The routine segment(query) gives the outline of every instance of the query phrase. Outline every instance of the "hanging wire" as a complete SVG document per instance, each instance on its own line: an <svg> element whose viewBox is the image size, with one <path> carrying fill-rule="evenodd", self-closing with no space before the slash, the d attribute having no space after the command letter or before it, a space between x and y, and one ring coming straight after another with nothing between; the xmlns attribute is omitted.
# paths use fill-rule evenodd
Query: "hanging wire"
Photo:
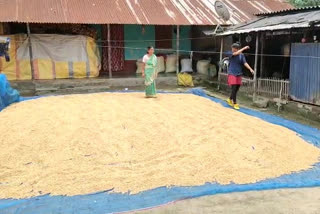
<svg viewBox="0 0 320 214"><path fill-rule="evenodd" d="M129 40L110 40L96 39L96 43L109 42L125 43L130 42L153 42L170 41L174 41L177 39L175 38L170 38L166 39L159 39L147 40L143 39ZM208 36L204 37L180 37L179 40L200 40L209 39L213 39L213 37L209 37ZM76 41L84 41L80 39L75 39L71 38L68 40ZM33 41L41 41L40 39L32 38ZM16 42L24 42L24 40L20 40ZM68 35L71 36L78 36L76 35ZM46 35L48 34L43 34ZM69 39L65 39L67 40Z"/></svg>
<svg viewBox="0 0 320 214"><path fill-rule="evenodd" d="M179 52L189 54L193 53L208 54L220 54L220 52L218 51L207 51L189 50L163 49L155 48L156 51L171 52L172 53ZM103 48L107 48L111 47L113 49L119 49L138 50L146 50L146 48L139 47L121 46L110 45L110 46L106 45L98 44L95 46ZM320 59L320 56L315 56L295 55L290 55L291 58L305 58L316 59ZM260 56L273 57L287 57L287 55L281 54L259 54L259 53L256 55ZM134 41L138 43L143 43L153 41L166 41L170 40L174 41L177 39L165 39L163 40L131 40L132 42ZM185 40L194 39L211 39L207 37L191 37L189 38L184 38ZM36 39L32 38L32 43L42 43L42 39ZM244 55L251 56L255 56L256 54L254 53L244 53ZM21 43L28 42L25 40L19 40L14 42L18 43ZM83 41L85 40L75 39L69 39L72 41L76 41L75 42L79 41ZM120 40L110 40L110 42L113 41L112 43L116 41L120 43ZM97 43L101 43L104 41L109 41L107 40L101 40ZM121 40L122 44L127 42L127 40L125 41Z"/></svg>

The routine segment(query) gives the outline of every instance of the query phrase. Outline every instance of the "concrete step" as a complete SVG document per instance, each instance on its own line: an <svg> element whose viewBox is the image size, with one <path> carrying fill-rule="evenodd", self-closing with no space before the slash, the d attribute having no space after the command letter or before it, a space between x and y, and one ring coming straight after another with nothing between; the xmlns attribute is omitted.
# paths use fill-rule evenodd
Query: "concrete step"
<svg viewBox="0 0 320 214"><path fill-rule="evenodd" d="M105 91L111 88L125 88L144 87L144 79L141 77L130 77L126 78L122 78L104 79L100 78L80 79L67 79L47 80L25 81L12 81L12 86L20 91L23 96L61 94L89 93ZM177 80L176 76L159 76L156 81L158 86L177 86Z"/></svg>
<svg viewBox="0 0 320 214"><path fill-rule="evenodd" d="M34 83L36 88L47 88L50 84L50 87L58 89L63 89L80 87L89 86L101 86L108 85L108 81L105 79L77 79L73 80L53 80L37 81Z"/></svg>
<svg viewBox="0 0 320 214"><path fill-rule="evenodd" d="M63 89L49 88L40 88L36 89L36 94L37 96L50 95L57 95L76 94L94 93L101 92L105 92L111 89L107 86L82 86L84 87L68 88Z"/></svg>
<svg viewBox="0 0 320 214"><path fill-rule="evenodd" d="M74 88L78 87L93 86L99 86L120 87L126 87L124 86L130 87L139 86L143 84L144 84L144 80L145 79L141 78L131 77L133 78L124 78L102 79L84 79L62 80L46 80L36 81L34 82L35 86L35 88L39 89L40 88L46 88L49 86L52 88L61 89ZM175 85L177 82L177 78L173 76L171 77L160 77L157 79L157 83L160 84L171 85Z"/></svg>

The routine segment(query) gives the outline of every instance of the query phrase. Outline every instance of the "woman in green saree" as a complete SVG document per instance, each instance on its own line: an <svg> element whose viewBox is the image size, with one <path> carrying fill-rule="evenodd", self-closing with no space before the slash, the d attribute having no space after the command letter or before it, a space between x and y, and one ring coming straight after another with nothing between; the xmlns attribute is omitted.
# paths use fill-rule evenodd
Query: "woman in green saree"
<svg viewBox="0 0 320 214"><path fill-rule="evenodd" d="M145 88L146 97L149 98L156 98L156 85L155 80L157 76L157 68L156 70L157 64L157 58L155 54L154 53L154 48L152 47L148 47L147 49L147 53L143 58L144 67L142 71L142 75L145 79L145 83L146 89Z"/></svg>

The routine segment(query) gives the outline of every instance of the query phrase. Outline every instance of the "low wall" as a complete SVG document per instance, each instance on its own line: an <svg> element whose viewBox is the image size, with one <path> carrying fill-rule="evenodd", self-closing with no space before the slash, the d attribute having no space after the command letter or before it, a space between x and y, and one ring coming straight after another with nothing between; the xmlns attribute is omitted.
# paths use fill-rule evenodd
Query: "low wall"
<svg viewBox="0 0 320 214"><path fill-rule="evenodd" d="M50 95L57 94L70 94L85 93L104 92L112 89L113 88L119 87L123 88L144 86L144 79L140 77L130 77L128 78L122 78L104 79L100 78L94 79L66 79L52 80L30 81L12 81L11 83L12 87L16 89L24 96ZM177 86L177 79L175 75L171 75L169 76L161 76L157 78L157 84L161 86Z"/></svg>

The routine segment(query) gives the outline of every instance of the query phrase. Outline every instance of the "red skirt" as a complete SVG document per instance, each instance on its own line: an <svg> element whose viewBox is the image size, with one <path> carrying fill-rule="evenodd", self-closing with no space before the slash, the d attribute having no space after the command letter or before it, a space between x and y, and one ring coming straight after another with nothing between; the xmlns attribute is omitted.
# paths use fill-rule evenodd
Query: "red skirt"
<svg viewBox="0 0 320 214"><path fill-rule="evenodd" d="M231 85L242 85L242 76L240 76L228 75L228 84Z"/></svg>

